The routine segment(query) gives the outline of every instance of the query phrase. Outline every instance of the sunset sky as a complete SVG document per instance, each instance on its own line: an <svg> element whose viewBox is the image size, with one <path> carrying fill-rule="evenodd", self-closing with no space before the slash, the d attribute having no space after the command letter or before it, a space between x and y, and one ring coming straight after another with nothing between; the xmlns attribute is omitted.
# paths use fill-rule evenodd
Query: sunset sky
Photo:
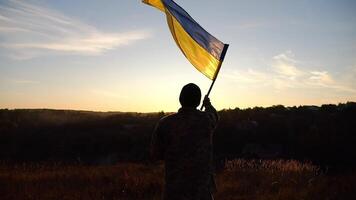
<svg viewBox="0 0 356 200"><path fill-rule="evenodd" d="M181 88L184 84L192 82L200 86L204 95L212 82L195 69L186 59L177 47L170 33L163 13L136 0L0 0L0 108L42 108L111 111L134 111L141 112L176 111L179 107L178 97ZM276 105L281 104L288 106L299 105L316 105L352 101L356 101L356 0L271 0L267 1L255 0L176 0L197 22L213 35L230 46L218 78L211 94L212 103L217 109Z"/></svg>

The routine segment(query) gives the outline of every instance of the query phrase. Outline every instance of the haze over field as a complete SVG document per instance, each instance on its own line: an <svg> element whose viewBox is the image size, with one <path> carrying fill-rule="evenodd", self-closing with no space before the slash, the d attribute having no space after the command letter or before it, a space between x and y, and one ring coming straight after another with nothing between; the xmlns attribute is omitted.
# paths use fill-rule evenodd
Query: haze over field
<svg viewBox="0 0 356 200"><path fill-rule="evenodd" d="M156 111L176 111L179 106L178 97L181 87L188 82L196 82L205 94L211 82L196 70L184 57L176 46L169 32L165 19L161 13L137 1L61 0L5 0L0 2L0 108L41 108L95 110L106 111L110 110L147 112ZM218 1L194 0L175 0L184 8L208 31L223 41L231 45L211 96L213 102L217 109L240 107L266 106L280 104L291 106L295 105L333 103L356 101L356 2L350 0L330 1L297 1L287 0L264 1L254 0L250 1L230 0Z"/></svg>

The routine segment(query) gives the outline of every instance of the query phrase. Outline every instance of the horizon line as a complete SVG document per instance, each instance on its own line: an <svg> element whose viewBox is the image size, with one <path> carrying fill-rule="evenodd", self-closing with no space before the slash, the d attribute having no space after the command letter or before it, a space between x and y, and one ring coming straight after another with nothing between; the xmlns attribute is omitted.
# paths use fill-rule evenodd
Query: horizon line
<svg viewBox="0 0 356 200"><path fill-rule="evenodd" d="M106 110L108 111L102 110L94 110L80 109L60 108L0 108L0 112L2 110L42 110L63 111L70 111L87 112L91 112L112 113L140 113L144 114L157 113L162 113L160 112L167 113L173 113L177 111L166 111L162 110L156 111L147 112L133 111L124 111ZM229 108L223 108L218 110L218 112L228 110L233 110L237 109L244 110L258 108L269 108L278 106L282 106L286 108L301 107L321 107L324 105L334 105L338 106L344 104L356 104L356 101L345 101L347 102L331 103L325 103L317 105L316 104L294 105L292 106L280 104L276 104L268 106L258 106L239 108L241 107ZM197 110L199 110L198 107L199 107L198 105Z"/></svg>

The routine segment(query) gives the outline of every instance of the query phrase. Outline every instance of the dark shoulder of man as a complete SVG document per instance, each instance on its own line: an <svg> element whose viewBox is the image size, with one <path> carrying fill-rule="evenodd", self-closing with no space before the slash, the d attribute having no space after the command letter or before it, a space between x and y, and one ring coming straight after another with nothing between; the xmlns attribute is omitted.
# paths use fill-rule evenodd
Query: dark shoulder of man
<svg viewBox="0 0 356 200"><path fill-rule="evenodd" d="M197 110L192 110L188 112L186 112L182 111L162 117L159 121L159 126L160 126L164 129L165 126L168 126L167 128L171 127L169 126L174 124L175 124L180 121L189 120L189 118L194 118L196 120L202 121L206 121L207 125L209 125L213 127L215 127L218 121L218 116L216 112L212 111L209 112Z"/></svg>

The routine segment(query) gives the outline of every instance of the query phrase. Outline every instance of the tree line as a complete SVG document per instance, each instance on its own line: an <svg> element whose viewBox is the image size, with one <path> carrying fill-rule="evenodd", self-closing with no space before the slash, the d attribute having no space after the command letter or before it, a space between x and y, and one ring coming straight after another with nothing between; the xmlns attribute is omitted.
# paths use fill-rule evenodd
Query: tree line
<svg viewBox="0 0 356 200"><path fill-rule="evenodd" d="M133 161L142 162L149 160L149 152L150 138L156 124L161 117L170 114L162 112L154 113L91 112L87 111L55 110L43 109L0 109L0 160L12 162L39 161L79 162L97 164L108 164L123 161ZM226 109L219 111L220 120L214 135L214 151L216 163L237 158L272 159L283 158L287 159L308 160L321 165L354 167L356 163L356 103L349 102L334 105L286 107L281 105L272 106L266 108L258 107L243 109Z"/></svg>

